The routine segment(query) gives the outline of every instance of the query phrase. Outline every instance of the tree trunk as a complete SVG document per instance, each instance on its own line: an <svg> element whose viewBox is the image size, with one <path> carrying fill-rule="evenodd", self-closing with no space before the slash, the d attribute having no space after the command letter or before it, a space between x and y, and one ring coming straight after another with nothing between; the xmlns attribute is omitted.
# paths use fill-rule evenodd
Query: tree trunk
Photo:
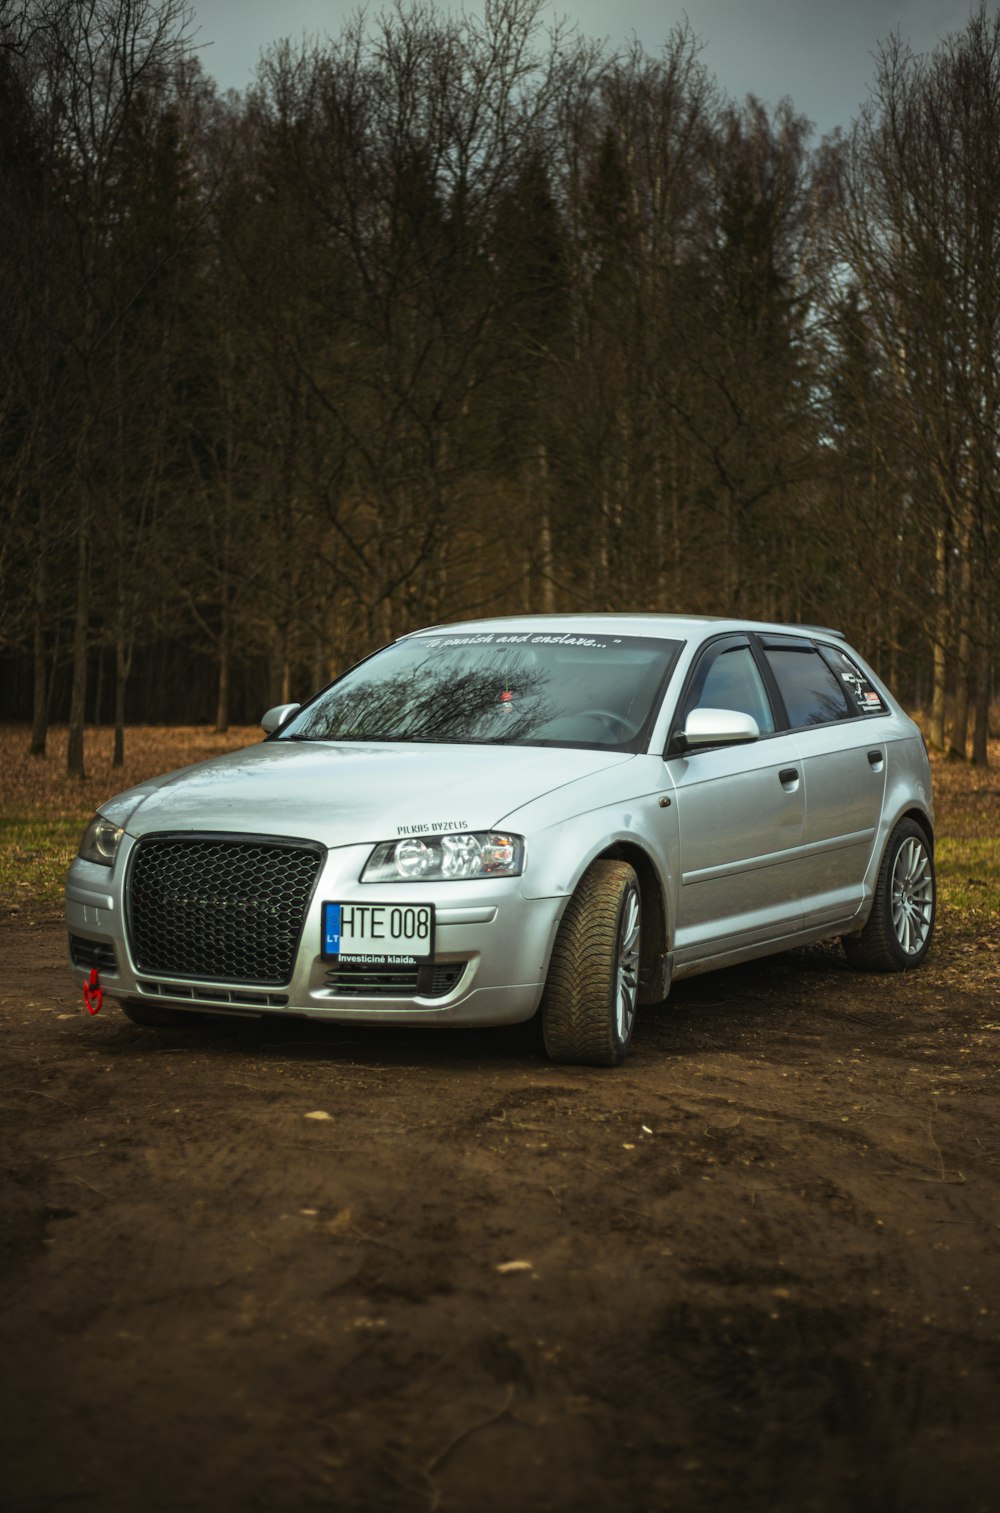
<svg viewBox="0 0 1000 1513"><path fill-rule="evenodd" d="M970 667L971 643L964 615L958 646L956 678L951 732L948 744L947 757L949 761L964 761L966 757L970 710Z"/></svg>
<svg viewBox="0 0 1000 1513"><path fill-rule="evenodd" d="M222 604L224 619L218 645L218 659L217 702L215 728L218 733L226 733L229 728L230 696L231 690L231 659L229 609L227 604Z"/></svg>
<svg viewBox="0 0 1000 1513"><path fill-rule="evenodd" d="M652 537L654 556L654 567L652 580L650 608L655 612L664 612L667 602L667 592L664 500L662 456L658 451L653 460L652 475Z"/></svg>
<svg viewBox="0 0 1000 1513"><path fill-rule="evenodd" d="M45 608L43 588L40 584L39 592L36 596L34 608L33 647L33 710L30 755L34 757L43 757L46 753L48 722L48 687L45 633Z"/></svg>
<svg viewBox="0 0 1000 1513"><path fill-rule="evenodd" d="M609 527L611 510L607 485L602 481L599 490L598 512L595 523L595 537L590 566L590 608L601 611L607 608L609 564Z"/></svg>
<svg viewBox="0 0 1000 1513"><path fill-rule="evenodd" d="M78 553L76 599L72 659L72 684L67 746L67 775L83 780L86 776L84 761L84 735L87 675L87 646L89 623L89 518L82 513L78 527Z"/></svg>
<svg viewBox="0 0 1000 1513"><path fill-rule="evenodd" d="M742 610L742 570L740 536L740 505L732 489L727 487L725 513L725 584L726 600L724 606L717 606L715 611L738 615Z"/></svg>
<svg viewBox="0 0 1000 1513"><path fill-rule="evenodd" d="M555 594L549 488L547 448L543 443L538 446L538 472L539 494L538 502L541 609L543 613L550 614L555 611Z"/></svg>
<svg viewBox="0 0 1000 1513"><path fill-rule="evenodd" d="M311 683L310 692L320 689L329 681L329 656L326 643L326 637L322 627L318 620L314 641ZM322 613L321 609L318 614Z"/></svg>
<svg viewBox="0 0 1000 1513"><path fill-rule="evenodd" d="M971 519L967 506L964 510L959 539L960 567L959 602L959 633L953 718L948 753L949 760L966 760L970 710L970 686L973 674L971 625L972 613Z"/></svg>
<svg viewBox="0 0 1000 1513"><path fill-rule="evenodd" d="M105 654L104 646L98 648L96 676L94 694L92 722L94 727L100 727L102 723L102 708L104 696Z"/></svg>
<svg viewBox="0 0 1000 1513"><path fill-rule="evenodd" d="M124 743L125 697L130 658L126 653L124 629L120 618L116 639L115 658L114 731L113 756L112 765L116 768L124 766Z"/></svg>
<svg viewBox="0 0 1000 1513"><path fill-rule="evenodd" d="M929 744L934 750L943 751L945 747L946 691L946 643L948 630L947 575L947 527L943 524L937 527L935 547L935 590L936 604L933 652L933 678L932 701L929 729Z"/></svg>
<svg viewBox="0 0 1000 1513"><path fill-rule="evenodd" d="M989 765L988 741L990 732L991 668L989 647L984 639L979 648L975 673L975 722L971 760L974 765L985 768Z"/></svg>

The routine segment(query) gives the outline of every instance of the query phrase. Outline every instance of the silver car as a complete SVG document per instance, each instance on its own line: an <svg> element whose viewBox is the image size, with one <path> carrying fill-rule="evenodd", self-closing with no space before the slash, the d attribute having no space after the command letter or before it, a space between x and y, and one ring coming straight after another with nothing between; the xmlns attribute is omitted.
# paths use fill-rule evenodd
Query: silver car
<svg viewBox="0 0 1000 1513"><path fill-rule="evenodd" d="M90 996L106 991L138 1025L178 1024L194 1012L307 1016L319 1020L455 1026L510 1024L540 1012L546 1048L555 1061L614 1066L628 1053L638 1005L662 1002L675 980L839 934L851 964L879 972L917 967L926 957L934 926L933 814L929 764L919 731L859 655L835 631L717 619L635 615L577 615L486 620L420 630L367 658L308 702L269 710L261 744L143 783L105 803L87 830L67 880L66 909L71 965Z"/></svg>

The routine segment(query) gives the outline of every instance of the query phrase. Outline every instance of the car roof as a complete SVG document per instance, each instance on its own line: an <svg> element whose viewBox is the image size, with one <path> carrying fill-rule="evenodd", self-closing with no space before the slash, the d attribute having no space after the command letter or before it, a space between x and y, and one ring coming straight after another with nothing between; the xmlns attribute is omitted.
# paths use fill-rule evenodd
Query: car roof
<svg viewBox="0 0 1000 1513"><path fill-rule="evenodd" d="M719 634L753 631L792 634L815 634L843 639L842 632L819 627L727 617L601 612L574 612L565 614L548 614L496 617L434 625L409 633L416 636L437 633L485 633L493 631L534 631L541 633L557 628L568 633L583 634L596 632L680 640L703 639L707 633Z"/></svg>

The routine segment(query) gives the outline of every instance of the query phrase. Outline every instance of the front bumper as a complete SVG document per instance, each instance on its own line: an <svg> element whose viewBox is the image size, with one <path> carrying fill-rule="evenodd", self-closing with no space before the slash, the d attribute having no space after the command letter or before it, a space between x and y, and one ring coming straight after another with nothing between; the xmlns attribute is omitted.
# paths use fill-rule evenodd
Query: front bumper
<svg viewBox="0 0 1000 1513"><path fill-rule="evenodd" d="M330 849L309 905L290 981L276 985L198 979L141 971L133 956L125 921L124 885L134 840L125 836L113 870L76 858L66 884L65 911L71 966L81 986L95 965L107 997L144 1000L175 1008L214 1013L297 1015L321 1020L464 1026L507 1024L530 1018L537 1009L565 897L525 899L520 878L429 884L359 885L358 878L371 849L368 845ZM367 995L363 979L350 978L321 956L321 910L324 899L363 903L433 902L437 918L433 969L396 984L388 973L376 992Z"/></svg>

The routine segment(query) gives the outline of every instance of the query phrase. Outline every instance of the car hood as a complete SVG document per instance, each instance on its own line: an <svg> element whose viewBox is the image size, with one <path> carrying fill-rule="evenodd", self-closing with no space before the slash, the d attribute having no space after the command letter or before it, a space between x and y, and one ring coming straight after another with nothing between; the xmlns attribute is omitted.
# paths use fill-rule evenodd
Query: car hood
<svg viewBox="0 0 1000 1513"><path fill-rule="evenodd" d="M526 803L556 789L632 759L628 754L561 748L371 744L300 743L269 741L145 782L101 805L101 812L136 838L152 833L182 831L235 832L315 839L330 847L438 831L489 829Z"/></svg>

